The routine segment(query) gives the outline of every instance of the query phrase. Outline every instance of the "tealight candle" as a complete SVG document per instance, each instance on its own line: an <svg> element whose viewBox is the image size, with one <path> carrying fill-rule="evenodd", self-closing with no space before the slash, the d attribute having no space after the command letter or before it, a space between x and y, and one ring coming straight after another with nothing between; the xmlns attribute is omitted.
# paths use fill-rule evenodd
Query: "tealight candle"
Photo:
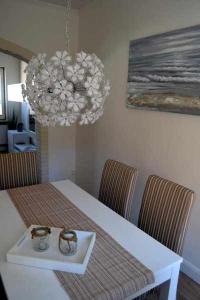
<svg viewBox="0 0 200 300"><path fill-rule="evenodd" d="M39 251L44 251L48 249L49 247L49 236L51 232L51 229L47 227L35 227L37 228L33 228L31 232L32 237L33 245L34 250Z"/></svg>
<svg viewBox="0 0 200 300"><path fill-rule="evenodd" d="M62 254L67 255L74 255L76 253L77 249L77 236L75 231L68 231L65 229L64 229L60 232L59 241L59 249Z"/></svg>

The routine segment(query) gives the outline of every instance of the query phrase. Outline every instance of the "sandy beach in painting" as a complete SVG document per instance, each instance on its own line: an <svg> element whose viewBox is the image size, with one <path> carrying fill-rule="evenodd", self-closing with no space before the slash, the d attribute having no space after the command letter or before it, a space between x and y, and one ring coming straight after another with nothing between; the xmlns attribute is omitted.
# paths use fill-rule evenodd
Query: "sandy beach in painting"
<svg viewBox="0 0 200 300"><path fill-rule="evenodd" d="M200 26L195 26L189 28L178 30L133 41L130 42L129 59L128 86L128 98L127 103L128 107L174 112L200 115Z"/></svg>

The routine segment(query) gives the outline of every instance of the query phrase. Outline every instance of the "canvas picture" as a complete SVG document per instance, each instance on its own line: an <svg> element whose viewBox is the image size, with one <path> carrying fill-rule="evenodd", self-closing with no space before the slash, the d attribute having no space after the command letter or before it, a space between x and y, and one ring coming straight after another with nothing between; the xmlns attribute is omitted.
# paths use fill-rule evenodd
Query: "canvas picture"
<svg viewBox="0 0 200 300"><path fill-rule="evenodd" d="M127 103L128 107L134 108L147 109L180 113L200 115L200 25L191 27L165 33L135 40L130 42L129 57L128 82L128 96Z"/></svg>

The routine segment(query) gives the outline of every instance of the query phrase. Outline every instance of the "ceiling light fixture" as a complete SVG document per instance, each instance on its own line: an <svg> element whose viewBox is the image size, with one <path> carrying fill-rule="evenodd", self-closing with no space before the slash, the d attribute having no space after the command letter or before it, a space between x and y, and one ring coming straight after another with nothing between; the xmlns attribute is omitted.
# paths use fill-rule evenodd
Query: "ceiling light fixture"
<svg viewBox="0 0 200 300"><path fill-rule="evenodd" d="M103 108L105 100L109 94L110 88L109 81L105 79L105 76L103 71L104 67L100 59L94 54L88 54L82 51L76 55L76 59L74 63L69 53L69 19L71 7L71 0L66 0L67 17L66 24L66 31L67 51L56 51L55 55L48 60L46 54L39 54L31 59L26 69L26 85L22 85L23 98L27 98L32 109L35 113L35 119L43 126L53 126L57 125L66 126L70 126L77 122L81 125L85 125L96 122L103 113Z"/></svg>

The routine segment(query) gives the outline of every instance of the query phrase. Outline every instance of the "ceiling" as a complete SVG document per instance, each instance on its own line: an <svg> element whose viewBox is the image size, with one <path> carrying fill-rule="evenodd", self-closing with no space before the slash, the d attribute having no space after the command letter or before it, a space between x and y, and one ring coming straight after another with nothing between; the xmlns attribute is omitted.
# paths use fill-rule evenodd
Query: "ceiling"
<svg viewBox="0 0 200 300"><path fill-rule="evenodd" d="M71 0L72 4L72 7L78 9L79 9L85 5L91 2L93 0ZM55 4L63 6L66 6L66 0L41 0L41 1Z"/></svg>

